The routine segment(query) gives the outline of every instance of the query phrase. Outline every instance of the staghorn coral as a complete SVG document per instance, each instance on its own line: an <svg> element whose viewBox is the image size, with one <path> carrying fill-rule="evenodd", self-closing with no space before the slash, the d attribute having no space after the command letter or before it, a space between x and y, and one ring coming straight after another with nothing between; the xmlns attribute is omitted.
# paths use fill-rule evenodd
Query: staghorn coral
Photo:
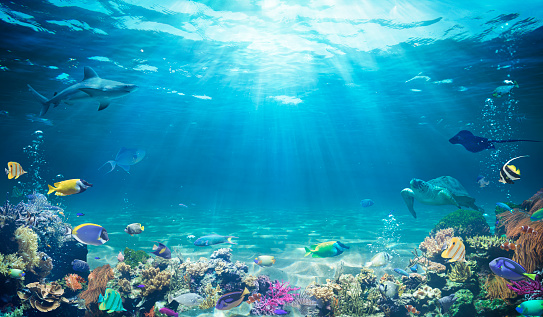
<svg viewBox="0 0 543 317"><path fill-rule="evenodd" d="M507 287L507 283L505 279L501 277L492 274L487 277L484 286L484 290L485 288L487 294L487 298L492 299L501 299L507 302L511 299L516 297L517 295L516 293Z"/></svg>
<svg viewBox="0 0 543 317"><path fill-rule="evenodd" d="M472 248L476 249L477 251L481 250L483 251L487 251L491 249L499 249L501 244L508 241L505 237L489 236L473 236L475 237L470 237L466 239L466 243Z"/></svg>
<svg viewBox="0 0 543 317"><path fill-rule="evenodd" d="M157 290L161 290L165 287L167 287L170 285L170 281L171 275L170 271L165 270L161 271L159 268L155 268L151 267L152 268L144 269L141 273L142 277L142 281L145 286L142 292L142 296L145 297Z"/></svg>
<svg viewBox="0 0 543 317"><path fill-rule="evenodd" d="M447 275L448 279L454 282L464 282L468 280L471 276L471 271L469 265L465 262L456 262L452 267L450 272Z"/></svg>
<svg viewBox="0 0 543 317"><path fill-rule="evenodd" d="M64 277L64 278L66 286L72 290L73 291L79 290L82 289L82 284L80 284L85 282L85 281L82 277L76 274L69 274Z"/></svg>
<svg viewBox="0 0 543 317"><path fill-rule="evenodd" d="M64 291L60 285L54 282L47 284L43 284L38 282L27 284L23 291L18 291L17 293L20 299L24 301L28 300L31 306L35 309L41 312L49 312L56 309L61 305L61 301L68 302L64 297L60 297L63 295Z"/></svg>
<svg viewBox="0 0 543 317"><path fill-rule="evenodd" d="M32 270L35 266L39 264L39 260L37 252L38 246L38 238L32 229L25 227L20 227L15 230L15 239L17 242L19 247L18 254L21 258L22 257L25 264L25 269L28 271Z"/></svg>
<svg viewBox="0 0 543 317"><path fill-rule="evenodd" d="M205 297L204 301L198 306L198 307L203 310L211 308L215 306L217 302L220 297L221 290L220 285L217 285L214 289L211 284L206 284L205 289L204 287Z"/></svg>
<svg viewBox="0 0 543 317"><path fill-rule="evenodd" d="M113 270L109 264L96 268L89 274L88 279L88 289L80 294L79 293L79 297L84 300L87 307L90 307L91 304L96 303L101 293L104 293L107 286L107 282L113 278L114 274Z"/></svg>
<svg viewBox="0 0 543 317"><path fill-rule="evenodd" d="M426 237L424 241L419 245L419 249L425 252L428 257L432 258L440 254L443 246L449 243L450 239L454 236L454 228L448 228L446 229L442 229L436 232L434 236L430 236Z"/></svg>

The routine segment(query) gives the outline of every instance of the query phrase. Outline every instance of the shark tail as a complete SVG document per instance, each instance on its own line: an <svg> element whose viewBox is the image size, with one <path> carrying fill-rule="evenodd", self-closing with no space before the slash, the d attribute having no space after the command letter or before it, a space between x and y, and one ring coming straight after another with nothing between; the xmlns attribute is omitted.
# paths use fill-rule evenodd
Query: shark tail
<svg viewBox="0 0 543 317"><path fill-rule="evenodd" d="M109 160L111 161L108 161L102 165L99 169L100 169L104 166L109 163L111 166L111 170L106 173L106 174L111 172L115 169L116 163L117 162L113 160Z"/></svg>
<svg viewBox="0 0 543 317"><path fill-rule="evenodd" d="M42 116L48 111L50 104L48 101L48 99L44 96L40 94L34 89L29 85L27 85L29 89L29 90L38 101L42 104L42 108L40 112L40 116Z"/></svg>

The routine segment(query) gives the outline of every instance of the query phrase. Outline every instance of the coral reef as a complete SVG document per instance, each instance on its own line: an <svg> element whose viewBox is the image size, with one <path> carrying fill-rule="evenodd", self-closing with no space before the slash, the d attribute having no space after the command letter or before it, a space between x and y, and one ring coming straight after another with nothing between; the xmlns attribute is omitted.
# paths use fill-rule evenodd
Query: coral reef
<svg viewBox="0 0 543 317"><path fill-rule="evenodd" d="M364 288L370 287L375 285L376 283L376 279L377 279L373 269L367 268L362 268L360 273L356 275L356 279L361 285Z"/></svg>
<svg viewBox="0 0 543 317"><path fill-rule="evenodd" d="M278 307L294 301L295 297L289 292L295 291L301 288L294 288L290 287L288 282L281 282L275 281L271 286L268 293L263 296L259 302L255 302L250 312L255 315L269 315L274 314L274 312Z"/></svg>
<svg viewBox="0 0 543 317"><path fill-rule="evenodd" d="M210 266L209 263L206 258L201 258L196 262L191 262L189 257L185 262L180 265L180 268L185 271L187 275L194 276L203 276Z"/></svg>
<svg viewBox="0 0 543 317"><path fill-rule="evenodd" d="M131 267L124 262L119 262L116 266L115 268L117 272L119 272L121 276L122 277L130 279L131 273Z"/></svg>
<svg viewBox="0 0 543 317"><path fill-rule="evenodd" d="M285 306L289 306L297 309L299 313L303 316L318 316L317 301L310 296L306 292L296 295L294 299L291 303L286 303Z"/></svg>
<svg viewBox="0 0 543 317"><path fill-rule="evenodd" d="M508 288L506 280L501 277L492 274L487 277L484 286L488 299L501 299L507 302L511 299L516 297L518 295Z"/></svg>
<svg viewBox="0 0 543 317"><path fill-rule="evenodd" d="M161 271L159 268L154 268L152 267L147 269L142 270L141 274L143 283L146 286L143 288L142 295L145 297L152 293L156 291L162 290L164 287L168 287L170 284L171 273L166 270Z"/></svg>
<svg viewBox="0 0 543 317"><path fill-rule="evenodd" d="M62 295L64 294L64 291L60 285L54 282L47 284L43 284L36 282L26 285L26 289L18 292L19 298L24 301L28 300L31 306L35 309L41 312L49 312L56 309L61 305L61 301L68 302Z"/></svg>
<svg viewBox="0 0 543 317"><path fill-rule="evenodd" d="M226 262L231 262L231 258L232 254L231 255L232 249L228 248L221 248L215 251L214 251L210 257L211 260L216 259L221 259L225 261Z"/></svg>
<svg viewBox="0 0 543 317"><path fill-rule="evenodd" d="M203 310L211 308L215 306L217 302L220 297L221 291L220 285L217 285L214 289L211 284L207 284L204 288L205 295L204 300L198 307Z"/></svg>
<svg viewBox="0 0 543 317"><path fill-rule="evenodd" d="M434 228L433 233L445 228L453 228L456 236L464 239L478 235L490 235L490 228L481 212L467 209L458 209L442 218Z"/></svg>
<svg viewBox="0 0 543 317"><path fill-rule="evenodd" d="M114 273L112 269L108 263L106 265L96 268L89 274L88 279L88 289L85 291L79 294L79 297L85 301L85 305L88 307L97 302L100 294L104 293L107 286L107 282L114 277Z"/></svg>
<svg viewBox="0 0 543 317"><path fill-rule="evenodd" d="M511 281L512 284L505 284L510 290L514 291L519 295L530 295L526 298L530 300L543 299L543 289L541 283L541 275L536 275L535 280L528 279L524 280L516 281Z"/></svg>
<svg viewBox="0 0 543 317"><path fill-rule="evenodd" d="M73 291L79 290L83 288L82 284L80 283L85 283L85 280L80 276L76 274L69 274L64 277L64 278L66 286L72 290Z"/></svg>
<svg viewBox="0 0 543 317"><path fill-rule="evenodd" d="M138 251L130 249L126 247L123 253L124 253L124 262L132 268L138 267L137 266L141 263L145 263L146 260L150 257L146 252L142 250L138 250Z"/></svg>
<svg viewBox="0 0 543 317"><path fill-rule="evenodd" d="M413 297L419 300L428 299L436 299L441 297L441 292L439 289L435 288L434 289L429 286L425 285L416 290L413 294Z"/></svg>
<svg viewBox="0 0 543 317"><path fill-rule="evenodd" d="M345 315L352 316L361 316L367 314L373 314L378 308L377 302L380 297L379 293L375 288L365 291L362 288L360 283L355 280L354 282L342 283L342 286L338 293L337 300L332 301L332 310L335 316Z"/></svg>
<svg viewBox="0 0 543 317"><path fill-rule="evenodd" d="M32 229L25 227L18 227L15 231L15 239L17 242L19 247L18 254L22 258L25 263L25 270L29 271L33 269L39 262L37 251L38 247L38 238Z"/></svg>
<svg viewBox="0 0 543 317"><path fill-rule="evenodd" d="M443 246L449 243L450 239L454 236L454 228L445 228L447 229L442 229L438 231L434 234L427 237L425 239L419 246L419 249L425 252L426 256L430 258L434 258L440 254Z"/></svg>
<svg viewBox="0 0 543 317"><path fill-rule="evenodd" d="M468 280L471 276L471 271L469 265L465 262L457 262L453 265L452 266L451 270L447 275L448 279L455 282L464 282Z"/></svg>
<svg viewBox="0 0 543 317"><path fill-rule="evenodd" d="M126 279L122 278L123 279L118 280L117 284L122 292L129 293L132 291L132 287L130 281Z"/></svg>
<svg viewBox="0 0 543 317"><path fill-rule="evenodd" d="M528 214L532 214L536 211L542 208L543 208L543 188L537 192L530 198L522 203L521 206L522 209L528 211Z"/></svg>

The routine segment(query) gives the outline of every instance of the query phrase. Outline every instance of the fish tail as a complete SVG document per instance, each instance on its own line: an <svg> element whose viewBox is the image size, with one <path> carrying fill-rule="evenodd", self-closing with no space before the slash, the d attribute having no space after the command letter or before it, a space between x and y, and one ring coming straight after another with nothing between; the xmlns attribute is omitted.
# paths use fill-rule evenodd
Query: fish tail
<svg viewBox="0 0 543 317"><path fill-rule="evenodd" d="M42 108L40 112L40 116L42 116L48 111L50 104L48 101L48 99L44 96L40 94L29 85L27 85L29 89L29 90L36 99L41 103L42 103Z"/></svg>
<svg viewBox="0 0 543 317"><path fill-rule="evenodd" d="M523 275L533 280L535 280L536 274L532 274L524 273Z"/></svg>
<svg viewBox="0 0 543 317"><path fill-rule="evenodd" d="M231 244L238 244L236 242L232 242L231 240L232 238L236 238L238 237L231 236L227 238L227 242Z"/></svg>
<svg viewBox="0 0 543 317"><path fill-rule="evenodd" d="M52 193L56 190L53 186L49 185L48 186L49 190L48 188L48 193L47 193L48 195Z"/></svg>
<svg viewBox="0 0 543 317"><path fill-rule="evenodd" d="M144 231L144 226L141 226L141 230Z"/></svg>
<svg viewBox="0 0 543 317"><path fill-rule="evenodd" d="M109 163L111 165L111 169L106 174L111 172L115 169L116 165L116 161L112 160L111 160L109 161L108 161L101 166L98 170L99 170L104 166Z"/></svg>
<svg viewBox="0 0 543 317"><path fill-rule="evenodd" d="M170 304L173 300L173 298L170 293L168 296L168 304Z"/></svg>
<svg viewBox="0 0 543 317"><path fill-rule="evenodd" d="M305 247L306 254L303 256L306 257L312 253L312 251L307 247Z"/></svg>
<svg viewBox="0 0 543 317"><path fill-rule="evenodd" d="M514 85L515 88L519 88L518 82L517 81L513 81Z"/></svg>

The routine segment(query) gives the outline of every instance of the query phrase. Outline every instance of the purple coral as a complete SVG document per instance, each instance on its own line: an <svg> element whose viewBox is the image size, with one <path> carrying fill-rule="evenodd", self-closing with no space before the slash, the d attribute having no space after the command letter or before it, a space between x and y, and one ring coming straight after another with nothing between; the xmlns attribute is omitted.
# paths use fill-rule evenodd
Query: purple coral
<svg viewBox="0 0 543 317"><path fill-rule="evenodd" d="M289 292L298 290L301 288L293 288L289 286L289 282L282 282L276 281L271 284L269 291L265 294L259 302L255 302L253 307L251 310L251 314L258 315L275 315L275 310L284 304L292 302L295 298L293 294L289 294Z"/></svg>
<svg viewBox="0 0 543 317"><path fill-rule="evenodd" d="M508 288L514 291L519 295L528 295L529 299L537 299L543 297L543 291L541 283L541 276L537 274L534 281L530 279L517 281L512 281L512 284L506 284Z"/></svg>

